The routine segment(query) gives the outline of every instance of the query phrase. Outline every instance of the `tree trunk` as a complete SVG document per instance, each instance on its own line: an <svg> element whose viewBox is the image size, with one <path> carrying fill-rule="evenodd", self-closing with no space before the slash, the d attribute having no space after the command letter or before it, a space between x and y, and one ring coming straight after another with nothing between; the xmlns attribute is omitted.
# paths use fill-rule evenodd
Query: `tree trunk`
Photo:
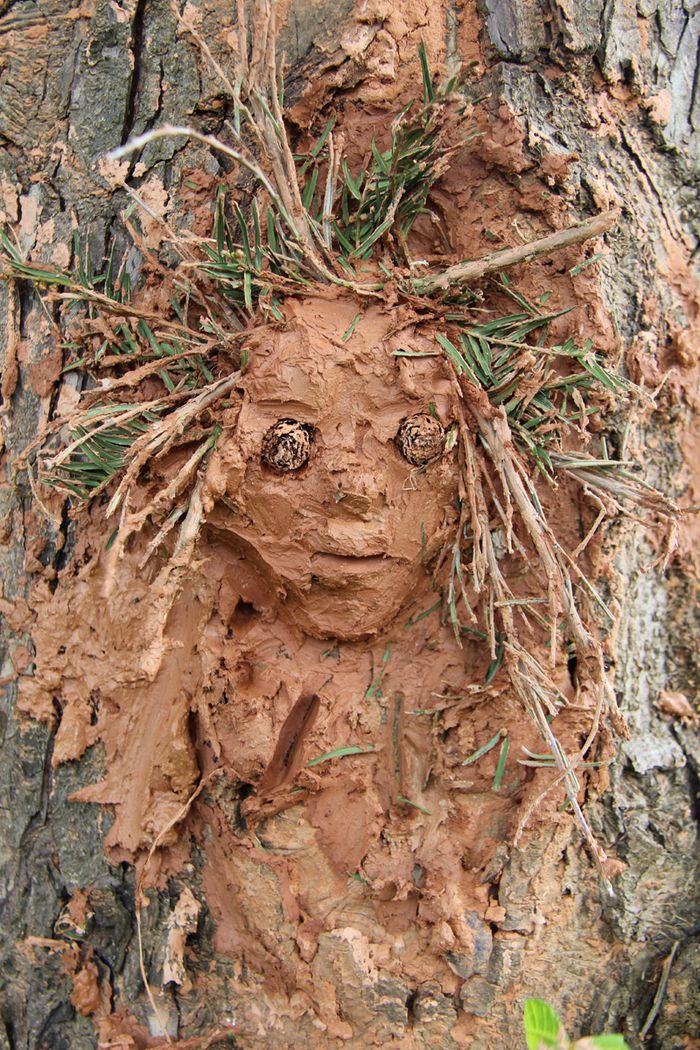
<svg viewBox="0 0 700 1050"><path fill-rule="evenodd" d="M70 800L72 794L103 776L105 756L98 744L77 761L53 765L53 744L61 709L59 688L53 724L15 714L19 682L35 673L32 627L35 604L63 586L81 525L64 510L58 521L45 518L20 456L76 389L74 373L61 374L64 359L55 306L44 307L27 283L0 283L4 464L2 488L3 786L1 868L2 916L0 1046L14 1050L167 1045L200 1047L225 1044L230 1030L239 1046L370 1046L503 1048L524 1045L521 1004L527 995L545 999L560 1013L571 1036L621 1031L636 1049L670 954L670 973L644 1045L660 1050L682 1050L700 1039L700 1008L693 992L700 978L697 782L700 748L688 707L697 690L697 555L692 516L681 521L680 546L665 570L650 537L619 523L608 527L604 553L616 569L607 600L619 608L614 669L618 701L631 730L609 770L590 790L585 811L602 846L624 864L608 895L574 823L560 814L513 843L512 828L494 846L483 878L490 916L475 918L472 955L435 963L434 979L412 984L401 969L402 918L379 934L343 912L343 925L312 926L313 947L299 949L302 912L292 919L281 877L251 849L241 854L236 898L259 895L259 926L270 933L264 952L289 952L285 981L264 980L253 962L222 945L203 885L205 841L192 842L189 861L151 890L141 918L145 963L155 1005L143 987L136 927L134 867L104 854L110 807ZM434 68L474 62L473 94L481 96L481 137L472 148L482 188L506 201L507 244L536 227L548 196L569 206L574 218L618 204L623 217L580 307L582 318L617 345L622 369L647 391L636 406L636 449L647 480L686 506L698 503L699 479L695 456L700 293L692 271L700 227L697 192L700 146L699 7L685 0L594 0L582 4L513 0L348 3L294 0L284 5L279 50L287 57L285 102L293 127L320 131L334 107L342 114L364 105L369 134L415 90L417 44L424 37ZM113 238L139 271L138 252L128 248L120 215L129 199L102 156L131 136L166 123L192 125L224 136L232 100L189 36L179 33L168 0L91 0L78 7L59 0L0 0L0 204L26 255L67 267L73 230L88 235L93 258L100 259ZM188 226L182 208L208 207L208 192L224 173L213 153L161 139L148 146L128 176L147 200L165 190L176 225ZM163 964L176 910L190 888L202 909L184 929L186 978L163 985ZM201 34L230 74L234 5L209 0L201 6ZM446 184L435 195L449 222L479 223L479 196L467 186L458 213ZM609 442L626 443L625 418L610 423ZM200 196L183 194L183 181L202 175Z"/></svg>

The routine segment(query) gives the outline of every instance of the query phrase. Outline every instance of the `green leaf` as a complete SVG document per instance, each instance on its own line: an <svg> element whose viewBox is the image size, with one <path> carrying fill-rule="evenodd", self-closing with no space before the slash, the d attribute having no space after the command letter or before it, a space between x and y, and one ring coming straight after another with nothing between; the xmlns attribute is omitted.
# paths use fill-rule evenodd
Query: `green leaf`
<svg viewBox="0 0 700 1050"><path fill-rule="evenodd" d="M509 748L509 739L506 735L502 742L496 769L491 789L495 792L499 791L501 787Z"/></svg>
<svg viewBox="0 0 700 1050"><path fill-rule="evenodd" d="M374 138L371 143L371 150L377 166L384 175L389 175L389 167L384 155L380 152Z"/></svg>
<svg viewBox="0 0 700 1050"><path fill-rule="evenodd" d="M372 245L391 227L393 220L390 215L375 229L369 233L359 246L355 249L354 254L358 256L364 256Z"/></svg>
<svg viewBox="0 0 700 1050"><path fill-rule="evenodd" d="M348 746L339 748L323 754L311 760L306 763L307 767L311 767L337 757L342 757L350 755L367 754L373 753L376 749L372 746L367 747L353 746Z"/></svg>
<svg viewBox="0 0 700 1050"><path fill-rule="evenodd" d="M302 204L307 211L309 210L316 188L318 176L318 168L314 167L310 180L305 185L302 196Z"/></svg>
<svg viewBox="0 0 700 1050"><path fill-rule="evenodd" d="M349 255L353 253L354 249L352 245L335 222L333 222L333 232L345 252Z"/></svg>
<svg viewBox="0 0 700 1050"><path fill-rule="evenodd" d="M318 157L335 123L335 117L333 117L327 123L321 135L312 149L311 154L314 158Z"/></svg>
<svg viewBox="0 0 700 1050"><path fill-rule="evenodd" d="M276 254L279 250L275 227L274 217L274 213L271 208L268 208L266 217L267 235L268 243L272 252Z"/></svg>
<svg viewBox="0 0 700 1050"><path fill-rule="evenodd" d="M262 241L259 215L256 202L253 200L251 207L253 222L255 253L254 263L256 271L260 271L262 264L263 253L262 252Z"/></svg>
<svg viewBox="0 0 700 1050"><path fill-rule="evenodd" d="M22 263L22 258L18 251L4 232L0 231L0 246L2 246L10 258L15 262Z"/></svg>
<svg viewBox="0 0 700 1050"><path fill-rule="evenodd" d="M413 618L410 618L405 625L406 628L411 627L426 617L432 612L441 606L443 600L439 599L428 608L424 610Z"/></svg>
<svg viewBox="0 0 700 1050"><path fill-rule="evenodd" d="M539 1050L543 1047L548 1048L559 1048L563 1039L568 1043L566 1036L558 1016L552 1007L544 1001L534 998L527 998L524 1004L524 1025L528 1050Z"/></svg>
<svg viewBox="0 0 700 1050"><path fill-rule="evenodd" d="M488 742L480 747L465 759L462 763L463 767L472 764L482 757L495 747L504 735L503 730L499 730Z"/></svg>
<svg viewBox="0 0 700 1050"><path fill-rule="evenodd" d="M355 182L352 177L346 161L343 158L342 163L342 170L346 186L353 197L357 200L361 200L361 195L359 182Z"/></svg>
<svg viewBox="0 0 700 1050"><path fill-rule="evenodd" d="M432 82L432 78L429 67L425 45L422 40L418 48L421 67L423 83L424 104L428 104L434 100L435 94Z"/></svg>
<svg viewBox="0 0 700 1050"><path fill-rule="evenodd" d="M468 374L470 380L477 386L481 386L478 378L465 360L463 356L447 337L438 332L435 337L448 355L454 366L458 374L465 372Z"/></svg>
<svg viewBox="0 0 700 1050"><path fill-rule="evenodd" d="M225 197L225 191L224 187L220 186L217 191L215 217L214 232L217 243L217 250L220 258L223 254L225 243L224 235L225 227L224 205Z"/></svg>
<svg viewBox="0 0 700 1050"><path fill-rule="evenodd" d="M502 665L505 651L504 642L500 641L496 649L496 656L490 663L487 670L484 681L484 685L489 685L496 675Z"/></svg>
<svg viewBox="0 0 700 1050"><path fill-rule="evenodd" d="M362 313L357 313L353 319L349 327L343 334L341 338L343 342L347 342L350 338L354 332L358 324L362 317Z"/></svg>
<svg viewBox="0 0 700 1050"><path fill-rule="evenodd" d="M238 222L241 238L241 246L243 253L245 264L248 269L252 268L252 257L249 237L245 218L238 204L234 204L234 212Z"/></svg>
<svg viewBox="0 0 700 1050"><path fill-rule="evenodd" d="M391 356L409 358L423 358L440 356L435 352L414 352L402 350L396 350L398 351L393 351Z"/></svg>
<svg viewBox="0 0 700 1050"><path fill-rule="evenodd" d="M576 276L585 269L593 264L603 257L602 251L594 254L569 270L570 276ZM606 1038L617 1038L615 1037L603 1037Z"/></svg>
<svg viewBox="0 0 700 1050"><path fill-rule="evenodd" d="M423 813L427 815L432 815L431 811L421 805L402 795L398 795L397 800L398 802L416 809Z"/></svg>

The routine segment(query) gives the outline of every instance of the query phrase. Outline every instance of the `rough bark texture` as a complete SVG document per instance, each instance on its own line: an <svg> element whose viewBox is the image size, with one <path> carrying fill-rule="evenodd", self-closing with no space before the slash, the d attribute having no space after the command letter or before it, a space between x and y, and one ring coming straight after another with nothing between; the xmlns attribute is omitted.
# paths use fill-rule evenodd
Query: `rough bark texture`
<svg viewBox="0 0 700 1050"><path fill-rule="evenodd" d="M666 690L693 696L697 679L697 618L693 531L688 526L679 555L666 572L647 570L650 552L636 539L616 537L621 613L616 686L632 732L611 772L609 789L586 810L602 840L627 866L607 898L573 828L564 824L502 855L492 874L506 918L493 925L493 947L487 965L466 970L457 994L446 996L437 986L408 989L380 971L374 985L363 983L329 932L319 939L319 970L331 984L352 1032L348 1045L502 1048L522 1045L521 1002L526 993L546 999L561 1011L572 1034L623 1030L633 1048L652 1002L664 957L679 942L666 994L646 1045L659 1050L680 1050L700 1035L698 922L697 795L700 749L696 734L658 703ZM699 483L688 457L695 429L698 301L689 262L700 228L696 191L700 153L700 79L697 66L700 7L686 0L603 0L579 4L558 0L485 0L480 7L428 1L422 24L443 35L445 64L478 57L493 118L522 130L525 156L550 163L552 194L566 193L574 204L623 205L625 215L603 275L608 307L633 378L664 387L642 428L648 479L688 503L697 501ZM29 289L0 286L0 347L5 356L3 384L12 396L2 409L5 473L2 486L3 740L0 874L2 910L0 1048L96 1048L91 989L112 987L113 1007L146 1022L150 1012L141 981L134 928L134 870L106 863L102 849L110 818L104 808L67 801L74 790L99 778L101 753L52 769L52 730L13 717L18 676L33 673L27 601L32 573L65 566L76 526L66 516L53 527L38 511L25 473L14 470L17 457L56 409L61 361L52 321ZM176 26L167 0L92 0L78 8L61 0L4 0L0 9L0 205L32 256L67 264L72 227L88 231L97 258L114 232L126 197L99 173L97 160L106 150L161 122L194 122L216 132L227 113L228 101ZM289 65L287 102L298 103L312 82L348 92L368 69L392 88L392 68L371 66L377 40L394 49L397 77L405 42L397 38L391 4L359 4L353 19L350 3L293 2L281 40ZM194 975L212 971L211 997L170 994L160 1005L182 1040L223 1028L238 1011L247 973L213 951L213 922L204 908L186 960ZM142 920L147 966L157 972L172 904L188 882L201 896L196 853L189 870L152 898ZM142 178L174 187L195 162L184 146L158 141L145 150ZM288 1019L279 1030L240 1037L237 1046L336 1045L305 1017L297 1033ZM59 920L66 902L89 886L90 925L71 942ZM204 25L220 50L233 5L206 0ZM217 161L201 152L198 161L216 175Z"/></svg>

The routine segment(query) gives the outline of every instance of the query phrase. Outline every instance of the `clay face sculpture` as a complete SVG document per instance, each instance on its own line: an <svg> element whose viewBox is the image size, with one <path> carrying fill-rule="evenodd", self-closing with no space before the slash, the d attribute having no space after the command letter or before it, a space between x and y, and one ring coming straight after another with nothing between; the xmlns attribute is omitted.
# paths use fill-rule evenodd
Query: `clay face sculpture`
<svg viewBox="0 0 700 1050"><path fill-rule="evenodd" d="M290 305L291 319L283 332L273 331L254 349L251 366L242 383L242 404L234 436L222 454L226 472L226 513L214 522L246 546L283 598L283 609L304 631L317 637L352 639L377 632L388 625L424 573L422 551L435 540L452 511L458 476L453 454L444 451L444 433L450 418L450 383L436 359L393 357L395 348L422 350L421 340L409 329L391 335L392 315L376 307L364 308L363 316L347 343L341 338L363 303L315 299Z"/></svg>

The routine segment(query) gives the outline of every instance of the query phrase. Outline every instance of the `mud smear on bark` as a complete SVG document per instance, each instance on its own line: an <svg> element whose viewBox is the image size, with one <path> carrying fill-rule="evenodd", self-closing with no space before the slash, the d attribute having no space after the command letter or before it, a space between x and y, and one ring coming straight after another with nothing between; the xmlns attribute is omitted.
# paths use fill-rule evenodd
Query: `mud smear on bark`
<svg viewBox="0 0 700 1050"><path fill-rule="evenodd" d="M442 625L429 567L455 525L456 457L448 451L419 470L404 459L394 440L402 420L431 410L447 429L453 417L450 378L440 360L395 358L394 350L431 351L434 344L421 334L420 324L404 325L399 312L367 307L350 340L342 341L361 304L330 296L290 303L284 330L258 330L250 368L241 380L240 401L223 415L224 435L207 471L208 526L186 580L174 579L169 560L137 570L146 540L138 539L114 574L107 551L77 570L72 564L55 595L36 595L38 674L24 683L23 709L48 716L57 689L63 706L53 761L73 760L99 739L107 746L109 774L104 784L80 796L120 807L108 845L132 859L168 817L156 800L183 799L194 782L198 766L189 740L188 711L200 716L215 757L233 766L245 782L257 781L273 755L278 729L304 690L319 690L341 724L345 719L327 693L340 674L348 674L348 703L361 709L391 688L402 691L407 708L435 709L435 699L464 692L465 663L471 683L483 677L488 654L460 650ZM265 432L278 420L293 416L314 427L311 460L300 470L287 474L267 468L260 455ZM423 685L414 660L429 636L448 662ZM362 653L363 666L341 670L341 653ZM162 783L149 789L149 767L161 769ZM346 737L324 740L328 750L350 744ZM97 536L84 533L81 548L97 547ZM255 707L262 691L268 700L266 715ZM514 563L512 572L523 576L523 566ZM250 752L242 743L252 731ZM433 605L430 615L412 622ZM126 783L137 776L136 791Z"/></svg>
<svg viewBox="0 0 700 1050"><path fill-rule="evenodd" d="M156 836L178 815L202 776L222 770L184 820L169 831L146 875L150 883L183 865L195 837L207 858L201 875L219 952L243 960L282 996L293 993L304 973L314 1011L328 1019L331 1007L321 993L340 956L374 982L384 967L409 988L430 980L452 995L464 978L487 967L493 921L503 920L488 874L498 850L512 840L520 814L541 788L540 776L515 762L523 746L538 751L538 733L498 675L485 686L490 657L478 639L460 649L442 617L430 570L436 554L455 526L456 461L448 451L419 471L403 458L394 440L402 420L432 410L446 429L452 420L451 384L440 358L395 358L394 350L432 351L433 343L401 313L330 296L289 303L285 326L258 331L236 403L224 414L222 439L207 472L207 525L187 573L181 577L168 559L139 568L147 539L138 537L114 573L105 550L79 569L86 552L105 546L97 512L55 594L34 592L36 673L23 681L21 707L36 717L53 717L54 697L62 705L53 762L72 761L99 740L105 749L105 778L74 797L114 806L115 819L106 841L109 860L141 864ZM266 467L260 456L264 436L276 420L294 418L314 428L309 463L289 475ZM555 719L560 740L574 749L585 738L591 712L570 709ZM463 760L500 733L507 734L511 751L500 788L493 790L500 746L466 767ZM526 597L536 586L522 561L503 559L514 593ZM556 679L565 696L574 696L563 656ZM553 802L538 813L535 822L556 820ZM578 508L571 504L569 529L576 532ZM363 313L350 338L343 339L359 310Z"/></svg>

